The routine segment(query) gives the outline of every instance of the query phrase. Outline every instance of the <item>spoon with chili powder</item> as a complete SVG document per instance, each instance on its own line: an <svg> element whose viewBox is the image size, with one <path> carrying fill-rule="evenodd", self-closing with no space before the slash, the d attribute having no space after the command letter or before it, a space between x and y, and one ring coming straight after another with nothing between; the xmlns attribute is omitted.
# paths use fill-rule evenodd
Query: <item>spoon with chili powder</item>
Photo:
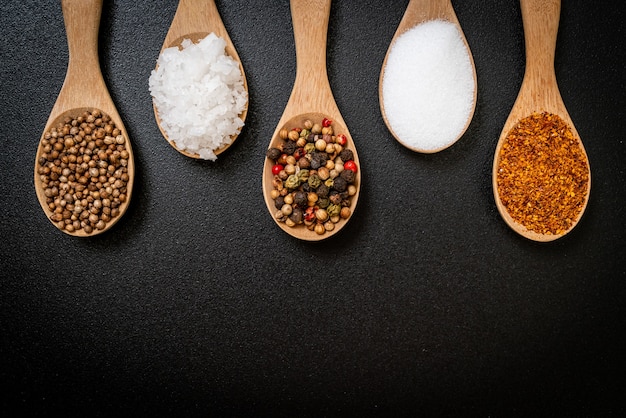
<svg viewBox="0 0 626 418"><path fill-rule="evenodd" d="M515 103L505 123L495 150L492 177L492 184L496 205L503 219L514 231L531 240L544 242L555 240L569 233L580 221L588 202L591 184L591 176L588 158L579 135L566 108L559 91L554 68L554 62L560 11L560 0L520 0L526 48L526 66L523 81Z"/></svg>

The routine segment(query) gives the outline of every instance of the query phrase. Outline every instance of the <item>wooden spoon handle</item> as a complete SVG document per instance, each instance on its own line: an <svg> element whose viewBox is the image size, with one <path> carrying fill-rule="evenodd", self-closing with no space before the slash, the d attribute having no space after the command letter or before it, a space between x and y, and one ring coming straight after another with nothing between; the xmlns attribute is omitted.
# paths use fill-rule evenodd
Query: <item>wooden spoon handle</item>
<svg viewBox="0 0 626 418"><path fill-rule="evenodd" d="M456 23L457 19L450 0L411 0L407 6L405 13L399 27L402 27L402 31L407 30L416 25L417 23L435 19L444 19Z"/></svg>
<svg viewBox="0 0 626 418"><path fill-rule="evenodd" d="M188 38L194 42L198 41L209 33L213 32L218 36L225 39L229 42L230 40L214 0L180 0L175 14L165 39L162 49L181 43L183 37Z"/></svg>
<svg viewBox="0 0 626 418"><path fill-rule="evenodd" d="M525 39L526 57L526 71L532 74L536 71L545 75L552 74L554 77L554 61L559 21L561 0L520 0Z"/></svg>
<svg viewBox="0 0 626 418"><path fill-rule="evenodd" d="M62 0L62 7L68 44L69 55L68 74L78 79L84 79L82 75L86 73L86 68L90 71L99 67L98 48L98 34L103 0Z"/></svg>
<svg viewBox="0 0 626 418"><path fill-rule="evenodd" d="M326 63L326 50L327 34L330 12L331 0L291 0L290 4L292 17L296 55L296 79L294 85L294 91L297 85L299 90L312 94L322 89L330 91L330 86L328 81Z"/></svg>

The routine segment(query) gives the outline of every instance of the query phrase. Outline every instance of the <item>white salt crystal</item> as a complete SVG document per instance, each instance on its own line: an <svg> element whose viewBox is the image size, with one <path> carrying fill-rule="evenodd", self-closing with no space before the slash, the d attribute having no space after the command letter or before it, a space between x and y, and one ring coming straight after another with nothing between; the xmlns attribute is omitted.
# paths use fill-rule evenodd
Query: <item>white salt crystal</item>
<svg viewBox="0 0 626 418"><path fill-rule="evenodd" d="M238 63L225 53L226 41L212 33L195 44L186 38L181 44L182 48L174 47L165 49L160 55L157 61L157 68L153 70L149 79L149 88L164 131L170 141L174 142L179 149L199 154L200 158L213 160L217 158L214 151L232 142L232 136L239 133L244 124L239 116L244 110L247 104L247 93L244 87L243 76Z"/></svg>
<svg viewBox="0 0 626 418"><path fill-rule="evenodd" d="M399 141L410 148L427 152L434 152L452 145L462 132L472 113L476 86L469 54L461 34L455 25L447 21L439 20L432 20L417 25L404 33L396 39L388 55L382 82L384 112L391 129L395 134Z"/></svg>

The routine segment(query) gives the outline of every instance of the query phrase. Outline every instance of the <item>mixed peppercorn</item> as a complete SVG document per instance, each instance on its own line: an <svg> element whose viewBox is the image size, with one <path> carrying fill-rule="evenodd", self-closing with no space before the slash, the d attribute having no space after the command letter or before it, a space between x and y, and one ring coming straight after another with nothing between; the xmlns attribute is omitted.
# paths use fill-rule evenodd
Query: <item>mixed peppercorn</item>
<svg viewBox="0 0 626 418"><path fill-rule="evenodd" d="M50 219L60 229L73 234L80 230L88 234L104 229L106 225L120 215L121 206L127 201L129 194L128 184L130 180L128 169L130 154L126 146L126 140L109 116L96 109L74 118L67 118L44 134L41 144L42 152L38 159L37 173L43 190Z"/></svg>
<svg viewBox="0 0 626 418"><path fill-rule="evenodd" d="M358 167L354 159L354 154L347 146L348 140L346 135L333 132L332 120L324 118L321 123L314 123L309 120L304 121L303 126L290 129L282 128L279 133L282 143L277 147L268 148L266 155L273 163L272 170L273 175L271 196L276 209L275 219L291 227L303 226L320 235L335 229L335 224L350 217L352 198L357 192L357 177Z"/></svg>

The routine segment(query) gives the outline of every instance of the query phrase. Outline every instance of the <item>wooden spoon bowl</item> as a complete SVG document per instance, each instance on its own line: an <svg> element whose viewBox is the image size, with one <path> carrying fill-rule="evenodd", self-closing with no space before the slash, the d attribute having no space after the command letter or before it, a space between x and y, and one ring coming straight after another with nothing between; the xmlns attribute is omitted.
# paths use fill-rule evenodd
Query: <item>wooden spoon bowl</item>
<svg viewBox="0 0 626 418"><path fill-rule="evenodd" d="M389 130L395 139L401 144L407 148L420 153L435 153L449 147L461 138L471 123L475 109L477 98L477 88L474 88L473 103L465 125L453 141L439 148L433 149L425 149L408 144L394 132L389 120L385 111L384 101L383 82L388 59L391 51L397 39L409 30L422 23L434 20L441 20L446 21L455 25L466 47L472 69L474 81L474 86L477 86L477 76L472 54L468 43L452 5L450 0L410 0L410 1L391 41L383 62L381 72L379 78L379 101L382 117Z"/></svg>
<svg viewBox="0 0 626 418"><path fill-rule="evenodd" d="M503 219L514 231L531 240L545 242L555 240L570 232L578 223L584 212L588 202L591 185L591 175L588 171L587 191L582 209L570 228L561 234L543 234L530 230L513 219L502 202L499 194L497 181L498 169L500 165L500 153L509 133L520 120L534 113L548 112L559 116L569 127L576 138L581 139L577 131L561 97L556 78L554 67L554 61L560 11L560 0L520 0L525 37L526 57L526 65L524 77L520 90L513 107L505 123L495 150L492 177L493 192L497 208ZM579 145L588 163L588 158L580 139Z"/></svg>
<svg viewBox="0 0 626 418"><path fill-rule="evenodd" d="M326 61L326 42L331 0L290 0L296 52L296 77L290 97L271 140L268 148L276 147L283 142L279 134L282 128L290 129L303 126L305 120L309 120L315 123L321 123L323 118L332 120L334 134L344 134L347 138L347 148L352 150L358 169L355 182L357 189L356 195L352 196L350 209L353 215L360 193L361 169L355 145L334 99L327 76ZM262 186L264 197L268 210L279 227L293 237L308 241L321 241L336 234L346 226L348 219L339 221L333 230L320 235L302 225L291 227L275 218L276 209L271 194L273 187L272 161L265 157Z"/></svg>
<svg viewBox="0 0 626 418"><path fill-rule="evenodd" d="M125 147L129 155L127 169L128 177L126 199L119 207L119 215L108 221L103 229L95 229L89 234L83 228L74 231L62 230L67 234L80 237L97 235L108 230L118 221L128 208L132 192L135 173L135 168L131 144L123 123L106 87L99 64L98 51L98 33L103 0L62 0L62 7L68 41L69 59L65 80L46 124L37 149L34 174L34 186L39 203L49 219L53 214L49 208L40 176L38 172L39 160L44 152L43 141L46 134L51 128L56 127L67 118L76 118L84 113L96 109L109 116L126 140Z"/></svg>
<svg viewBox="0 0 626 418"><path fill-rule="evenodd" d="M181 47L183 40L188 39L195 44L212 33L225 40L226 44L225 52L239 64L246 92L249 90L242 63L224 25L214 0L180 0L175 14L161 49L161 53L166 49L172 47ZM163 136L167 139L169 144L180 153L191 158L200 159L199 154L178 148L174 141L169 140L168 135L162 127L157 107L153 103L153 108L157 124ZM237 138L239 134L231 136L231 143L214 150L215 155L219 155L228 149ZM246 119L248 108L247 105L239 116L242 121Z"/></svg>

